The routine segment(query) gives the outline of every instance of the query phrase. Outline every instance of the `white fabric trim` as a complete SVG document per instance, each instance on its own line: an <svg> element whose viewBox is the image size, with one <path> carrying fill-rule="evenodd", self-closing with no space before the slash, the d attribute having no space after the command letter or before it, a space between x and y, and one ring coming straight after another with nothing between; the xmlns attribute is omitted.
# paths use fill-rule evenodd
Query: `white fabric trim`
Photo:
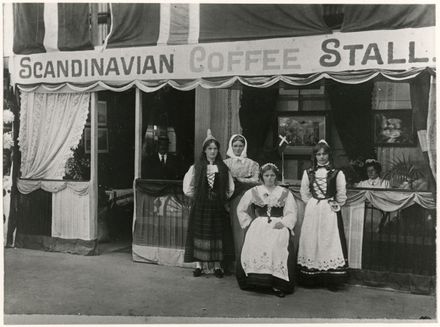
<svg viewBox="0 0 440 327"><path fill-rule="evenodd" d="M52 194L52 229L51 236L66 239L70 239L93 240L97 238L96 224L90 222L90 201L89 197L80 195L71 188L64 188L64 189Z"/></svg>
<svg viewBox="0 0 440 327"><path fill-rule="evenodd" d="M184 263L184 249L175 249L158 247L135 245L137 244L132 244L132 253L133 261L141 262L154 263L162 265L183 267L190 268L194 268L194 263Z"/></svg>
<svg viewBox="0 0 440 327"><path fill-rule="evenodd" d="M85 196L89 194L89 182L80 182L68 181L70 182L59 180L61 181L53 181L31 180L26 180L18 179L17 183L17 187L21 194L28 194L40 188L48 192L55 193L59 192L67 188L79 196Z"/></svg>
<svg viewBox="0 0 440 327"><path fill-rule="evenodd" d="M170 28L171 8L171 4L169 3L161 3L160 6L160 19L159 36L157 41L157 45L166 45L169 39L170 33Z"/></svg>
<svg viewBox="0 0 440 327"><path fill-rule="evenodd" d="M403 72L399 72L384 70L379 71L375 70L367 71L361 76L357 76L351 72L323 73L317 73L305 77L297 75L291 76L282 75L272 76L245 77L237 76L211 79L175 80L161 80L151 81L135 80L128 83L124 82L99 82L82 85L71 83L63 83L56 85L40 84L36 86L22 85L18 85L19 89L25 92L33 92L38 90L40 92L67 92L71 91L80 92L86 92L108 90L118 92L123 92L135 86L142 91L147 93L154 92L167 85L182 91L186 91L194 89L200 86L207 89L218 88L225 88L233 86L237 81L246 86L251 86L257 88L266 88L280 82L295 86L303 86L312 84L324 78L328 78L341 83L348 84L360 84L380 76L395 81L399 81L408 80L414 78L427 69L424 68L413 68ZM431 72L435 72L435 69L430 68Z"/></svg>
<svg viewBox="0 0 440 327"><path fill-rule="evenodd" d="M189 27L188 40L188 44L197 44L199 43L200 21L200 4L196 3L190 3L189 6Z"/></svg>
<svg viewBox="0 0 440 327"><path fill-rule="evenodd" d="M46 2L44 4L44 21L45 33L44 37L43 44L47 52L52 52L59 51L58 46L58 3Z"/></svg>

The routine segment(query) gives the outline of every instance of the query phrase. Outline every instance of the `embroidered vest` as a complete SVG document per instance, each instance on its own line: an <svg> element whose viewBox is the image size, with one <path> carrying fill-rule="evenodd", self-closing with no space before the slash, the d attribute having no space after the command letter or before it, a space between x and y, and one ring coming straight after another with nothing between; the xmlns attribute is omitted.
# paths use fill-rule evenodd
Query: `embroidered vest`
<svg viewBox="0 0 440 327"><path fill-rule="evenodd" d="M327 186L326 191L325 197L322 197L322 195L317 193L315 189L316 182L317 184L315 173L317 172L313 169L308 169L307 172L309 180L309 185L310 191L313 197L317 199L325 199L333 197L336 195L336 178L339 171L338 169L331 169L331 170L327 172L326 183Z"/></svg>
<svg viewBox="0 0 440 327"><path fill-rule="evenodd" d="M268 217L268 206L261 197L257 190L254 188L252 191L252 196L253 200L252 203L251 208L256 217ZM270 210L270 217L282 217L286 199L288 194L289 190L285 189L281 192L281 194L276 204L277 205L272 206Z"/></svg>

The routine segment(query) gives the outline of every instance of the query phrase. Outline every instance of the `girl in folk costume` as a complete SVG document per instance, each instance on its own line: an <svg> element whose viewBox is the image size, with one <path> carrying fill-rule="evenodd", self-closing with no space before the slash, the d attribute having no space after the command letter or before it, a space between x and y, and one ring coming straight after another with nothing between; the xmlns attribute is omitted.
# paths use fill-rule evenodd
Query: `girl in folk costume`
<svg viewBox="0 0 440 327"><path fill-rule="evenodd" d="M301 230L298 253L299 283L308 286L316 285L327 286L331 291L336 291L347 278L347 269L348 265L346 244L341 213L340 211L346 200L346 182L343 172L333 167L331 159L331 150L326 141L322 140L315 146L313 153L313 167L305 171L302 178L300 191L302 200L306 203L304 218Z"/></svg>
<svg viewBox="0 0 440 327"><path fill-rule="evenodd" d="M297 217L297 210L296 203L290 191L277 185L278 168L272 162L261 166L260 178L264 183L248 190L243 196L237 208L237 213L240 224L243 229L247 229L245 233L245 239L241 253L241 257L237 264L236 276L241 289L271 288L277 296L284 297L286 293L292 293L294 289L293 275L295 263L292 236ZM251 215L256 218L252 219Z"/></svg>
<svg viewBox="0 0 440 327"><path fill-rule="evenodd" d="M230 200L230 208L236 208L240 200L242 194L255 184L259 183L259 173L260 171L258 163L248 158L247 157L247 140L243 135L235 134L230 137L227 153L228 158L224 160L225 163L230 171L235 183L235 190L233 195ZM240 226L238 219L236 210L229 210L233 234L235 253L235 257L238 258L240 253L244 237L244 233Z"/></svg>
<svg viewBox="0 0 440 327"><path fill-rule="evenodd" d="M203 150L199 160L186 172L183 182L183 193L194 200L190 213L184 258L184 262L196 262L196 268L193 273L194 277L198 277L213 268L216 277L221 278L224 273L219 262L226 260L234 260L234 254L231 228L228 214L225 208L225 204L234 191L234 184L231 176L219 153L220 144L212 135L209 129L203 144Z"/></svg>

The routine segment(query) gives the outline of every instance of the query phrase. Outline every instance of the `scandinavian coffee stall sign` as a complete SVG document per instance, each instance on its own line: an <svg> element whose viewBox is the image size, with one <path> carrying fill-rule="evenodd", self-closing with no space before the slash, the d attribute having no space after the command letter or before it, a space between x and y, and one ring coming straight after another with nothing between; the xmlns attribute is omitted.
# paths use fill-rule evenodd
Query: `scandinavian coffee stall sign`
<svg viewBox="0 0 440 327"><path fill-rule="evenodd" d="M412 67L429 67L435 65L435 27L425 28L375 31L331 34L314 36L217 43L204 43L193 45L160 46L140 47L86 51L46 53L29 55L18 55L13 57L13 83L25 84L46 83L88 83L97 81L121 83L138 80L191 79L232 76L262 76L317 73L353 70L378 69L405 70Z"/></svg>

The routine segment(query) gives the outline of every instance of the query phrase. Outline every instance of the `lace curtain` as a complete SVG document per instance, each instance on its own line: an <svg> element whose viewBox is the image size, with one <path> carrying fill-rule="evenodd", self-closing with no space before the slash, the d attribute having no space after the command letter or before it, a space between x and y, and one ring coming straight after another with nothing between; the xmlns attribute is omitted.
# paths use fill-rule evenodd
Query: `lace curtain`
<svg viewBox="0 0 440 327"><path fill-rule="evenodd" d="M19 140L21 155L21 177L29 179L62 179L65 173L65 163L73 154L72 150L78 146L87 118L90 97L90 93L66 93L54 94L46 93L22 92L21 97L21 106Z"/></svg>

